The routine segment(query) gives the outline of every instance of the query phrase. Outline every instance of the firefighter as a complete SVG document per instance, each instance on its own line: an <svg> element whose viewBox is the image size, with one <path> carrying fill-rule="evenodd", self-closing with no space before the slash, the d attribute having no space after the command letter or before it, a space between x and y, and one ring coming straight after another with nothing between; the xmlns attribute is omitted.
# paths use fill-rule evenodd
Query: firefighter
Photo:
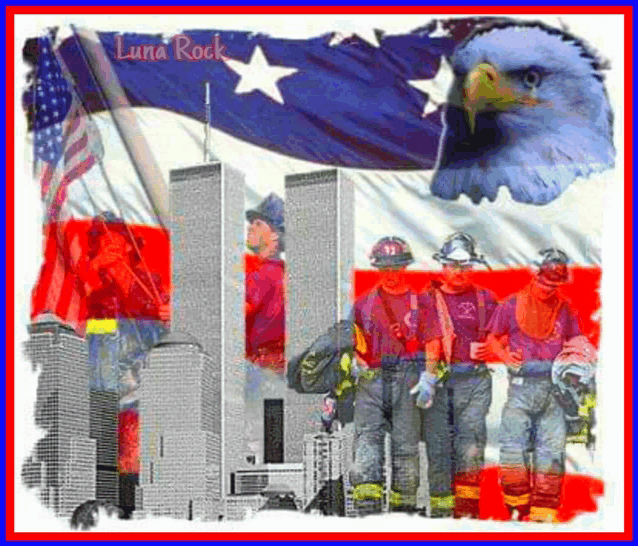
<svg viewBox="0 0 638 546"><path fill-rule="evenodd" d="M157 319L167 322L170 318L169 296L161 281L159 273L149 270L141 252L145 243L144 239L133 234L130 227L108 210L93 218L88 234L89 242L85 272L89 295L87 305L90 318L129 318L139 320L150 320Z"/></svg>
<svg viewBox="0 0 638 546"><path fill-rule="evenodd" d="M423 368L423 341L420 337L421 314L418 305L418 294L407 285L404 270L414 259L409 245L400 237L383 237L374 246L370 255L371 265L380 271L380 283L354 303L355 375L357 379L354 404L355 456L352 478L354 503L360 515L380 512L383 508L385 455L385 435L388 430L391 438L391 465L392 484L389 502L392 511L416 511L416 495L419 482L418 465L418 450L420 415L409 390L414 387Z"/></svg>
<svg viewBox="0 0 638 546"><path fill-rule="evenodd" d="M472 270L475 264L487 264L476 252L476 245L472 237L464 233L454 233L445 242L440 251L432 257L443 265L442 279L433 282L428 290L420 296L420 306L434 310L441 335L426 345L426 370L419 384L436 385L417 397L417 404L424 408L423 421L423 433L427 451L431 517L479 517L480 476L483 465L486 440L486 418L492 399L492 379L485 362L490 355L486 340L488 323L497 305L496 299L492 293L475 285L472 280Z"/></svg>
<svg viewBox="0 0 638 546"><path fill-rule="evenodd" d="M507 399L502 412L500 430L500 452L501 480L505 502L512 516L519 520L542 521L556 521L564 473L567 425L565 412L554 393L552 382L553 361L569 343L581 334L578 321L568 302L558 289L570 280L567 255L559 249L551 248L541 251L542 260L534 278L523 290L500 304L490 323L488 340L500 361L508 365L509 383Z"/></svg>

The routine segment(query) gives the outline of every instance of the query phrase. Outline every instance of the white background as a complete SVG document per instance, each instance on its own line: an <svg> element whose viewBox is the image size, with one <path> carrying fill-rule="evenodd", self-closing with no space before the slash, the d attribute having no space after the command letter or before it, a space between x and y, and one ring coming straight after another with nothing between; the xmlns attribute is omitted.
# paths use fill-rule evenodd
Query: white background
<svg viewBox="0 0 638 546"><path fill-rule="evenodd" d="M604 220L601 245L604 275L601 289L603 305L599 403L598 452L592 468L602 468L606 489L597 513L582 515L571 523L557 527L511 523L427 520L398 515L370 518L364 521L294 515L262 515L246 522L202 523L170 520L120 521L103 521L97 530L138 531L379 531L504 531L508 530L559 531L622 531L624 512L623 502L624 430L623 368L624 364L624 274L624 198L623 183L624 161L624 88L623 21L621 16L596 16L560 16L573 34L584 38L612 62L612 70L608 72L606 83L615 115L614 135L617 152L617 167L612 173L586 183L606 185L606 198L601 204ZM35 428L33 417L37 380L21 353L21 346L26 337L31 289L36 281L42 254L39 190L31 174L30 150L26 143L26 122L19 101L23 88L26 69L22 63L21 51L25 38L38 35L45 27L74 24L99 30L119 30L176 34L182 29L209 28L259 31L282 38L305 38L335 31L347 35L357 31L365 36L373 26L391 34L404 33L428 23L428 16L214 16L16 16L15 51L16 81L15 118L16 122L15 239L15 414L15 445L15 531L68 531L68 524L56 519L20 484L20 466L42 432ZM562 24L556 16L532 16L555 26ZM254 180L253 188L258 195L264 195L263 181ZM213 142L224 148L224 135L213 133ZM250 146L232 142L245 155ZM283 182L276 182L275 191L283 192Z"/></svg>

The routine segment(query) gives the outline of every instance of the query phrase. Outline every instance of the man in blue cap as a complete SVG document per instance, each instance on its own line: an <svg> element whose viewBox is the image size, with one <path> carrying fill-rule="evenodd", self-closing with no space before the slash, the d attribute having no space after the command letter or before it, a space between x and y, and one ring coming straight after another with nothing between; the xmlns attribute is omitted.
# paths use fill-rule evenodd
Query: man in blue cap
<svg viewBox="0 0 638 546"><path fill-rule="evenodd" d="M259 366L272 369L283 374L285 366L284 344L285 340L285 312L284 283L285 265L281 258L281 253L284 248L284 201L272 192L255 209L247 211L246 217L249 222L247 237L247 245L255 257L247 262L246 281L246 348L247 358Z"/></svg>
<svg viewBox="0 0 638 546"><path fill-rule="evenodd" d="M284 378L285 368L285 264L281 257L284 247L284 201L274 193L270 193L257 207L246 212L248 222L247 245L252 254L246 256L245 295L245 328L247 369L245 388L246 414L246 437L249 453L248 460L256 464L262 461L259 455L263 447L264 398L283 398L286 387Z"/></svg>

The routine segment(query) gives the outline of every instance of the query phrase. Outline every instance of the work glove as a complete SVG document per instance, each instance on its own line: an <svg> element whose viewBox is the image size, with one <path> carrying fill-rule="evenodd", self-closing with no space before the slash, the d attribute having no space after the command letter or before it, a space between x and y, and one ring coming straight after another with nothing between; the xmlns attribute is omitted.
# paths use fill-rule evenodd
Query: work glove
<svg viewBox="0 0 638 546"><path fill-rule="evenodd" d="M437 377L426 371L422 371L418 383L411 389L410 394L416 394L415 402L418 408L427 409L431 407L433 402L433 398L435 391L435 386L437 382Z"/></svg>

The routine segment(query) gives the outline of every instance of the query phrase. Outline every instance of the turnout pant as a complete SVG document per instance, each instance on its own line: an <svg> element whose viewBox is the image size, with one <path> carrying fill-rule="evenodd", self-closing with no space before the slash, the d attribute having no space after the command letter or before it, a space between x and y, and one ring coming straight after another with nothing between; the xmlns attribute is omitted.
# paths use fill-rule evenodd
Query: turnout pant
<svg viewBox="0 0 638 546"><path fill-rule="evenodd" d="M486 426L486 418L492 399L492 381L486 368L479 374L468 376L453 376L444 384L437 387L432 407L423 412L423 435L426 445L430 501L433 516L442 516L451 515L453 509L457 517L465 516L479 517L479 490L481 471L484 464L484 454L487 437Z"/></svg>
<svg viewBox="0 0 638 546"><path fill-rule="evenodd" d="M518 510L520 518L528 514L530 519L539 521L554 520L560 500L565 461L566 435L566 423L563 411L552 392L552 384L550 378L520 377L511 374L507 400L502 412L500 432L500 462L502 475L501 481L505 497L505 502L511 511Z"/></svg>
<svg viewBox="0 0 638 546"><path fill-rule="evenodd" d="M409 390L417 384L419 372L417 362L401 362L358 379L355 395L354 424L355 428L355 457L352 475L352 482L355 487L355 502L357 498L357 491L366 491L366 488L378 494L383 490L385 461L385 434L389 431L391 439L391 478L392 487L391 504L396 508L416 508L416 495L419 482L418 449L420 415ZM381 508L380 498L379 502L373 503L375 512ZM366 503L358 503L358 510L362 513L361 505Z"/></svg>

